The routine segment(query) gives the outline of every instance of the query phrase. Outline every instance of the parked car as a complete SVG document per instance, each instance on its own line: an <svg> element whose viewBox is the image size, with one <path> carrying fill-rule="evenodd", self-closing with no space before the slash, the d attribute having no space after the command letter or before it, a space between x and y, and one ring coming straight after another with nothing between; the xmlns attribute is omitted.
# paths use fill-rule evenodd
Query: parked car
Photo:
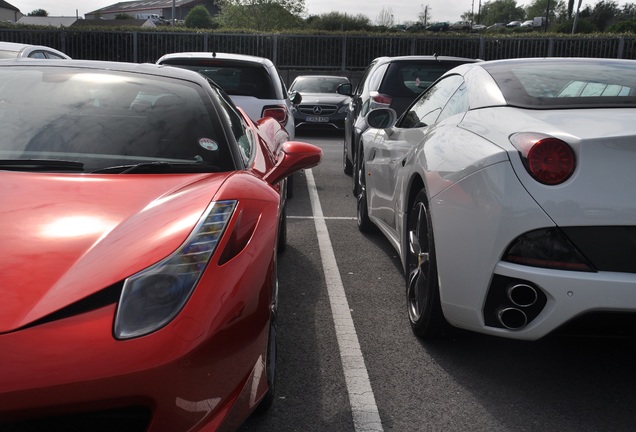
<svg viewBox="0 0 636 432"><path fill-rule="evenodd" d="M485 25L481 24L475 24L472 26L472 30L475 31L481 31L486 30L487 27Z"/></svg>
<svg viewBox="0 0 636 432"><path fill-rule="evenodd" d="M342 76L314 75L303 75L297 77L289 87L290 94L299 93L302 98L302 102L293 108L295 123L295 128L322 128L326 127L340 130L344 130L344 122L349 107L350 97L339 94L337 90L340 85L349 83L349 78Z"/></svg>
<svg viewBox="0 0 636 432"><path fill-rule="evenodd" d="M501 22L499 23L495 23L487 27L486 30L492 31L504 28L506 27L506 23L501 23Z"/></svg>
<svg viewBox="0 0 636 432"><path fill-rule="evenodd" d="M447 22L437 22L439 23L434 23L426 27L426 30L434 32L442 32L450 30L450 24Z"/></svg>
<svg viewBox="0 0 636 432"><path fill-rule="evenodd" d="M0 62L0 184L0 240L6 253L2 265L0 344L0 430L138 430L149 431L235 430L255 408L266 408L273 400L276 349L277 253L283 239L284 207L283 179L298 170L318 164L322 150L309 144L286 140L287 133L272 117L254 122L226 96L222 89L196 72L154 65L66 60L6 61Z"/></svg>
<svg viewBox="0 0 636 432"><path fill-rule="evenodd" d="M467 31L471 30L473 24L469 21L458 21L451 24L450 25L450 30L459 31Z"/></svg>
<svg viewBox="0 0 636 432"><path fill-rule="evenodd" d="M521 21L512 21L507 24L506 25L507 28L513 28L520 27L521 25Z"/></svg>
<svg viewBox="0 0 636 432"><path fill-rule="evenodd" d="M534 21L532 20L526 20L521 23L520 27L527 28L525 27L530 27L530 28L534 27Z"/></svg>
<svg viewBox="0 0 636 432"><path fill-rule="evenodd" d="M358 225L363 232L376 226L398 251L405 272L408 317L415 335L426 338L442 335L451 326L507 338L535 340L555 331L590 325L595 332L604 324L636 317L636 200L633 189L636 179L636 124L632 120L636 114L636 63L632 61L584 58L532 58L465 64L448 72L416 100L396 124L397 114L390 108L379 108L366 115L371 128L362 135Z"/></svg>
<svg viewBox="0 0 636 432"><path fill-rule="evenodd" d="M460 64L477 61L473 59L434 55L436 56L412 56L382 57L374 59L366 69L360 81L353 91L351 85L344 85L339 88L339 93L351 96L350 108L345 120L345 136L343 150L343 169L346 175L353 175L353 191L356 196L359 192L357 188L359 171L358 160L358 146L361 134L368 128L365 117L370 110L380 107L389 107L396 111L399 115L410 105L413 100L446 71Z"/></svg>
<svg viewBox="0 0 636 432"><path fill-rule="evenodd" d="M56 59L70 59L70 57L64 53L55 49L46 46L25 44L8 42L0 42L0 60L5 59L25 58Z"/></svg>
<svg viewBox="0 0 636 432"><path fill-rule="evenodd" d="M269 59L253 56L227 53L209 52L182 52L163 55L156 63L159 64L181 67L196 71L211 79L221 86L235 103L241 108L255 121L263 117L272 117L285 127L291 140L295 138L294 120L291 107L301 101L301 95L293 94L289 96L284 82L274 64Z"/></svg>

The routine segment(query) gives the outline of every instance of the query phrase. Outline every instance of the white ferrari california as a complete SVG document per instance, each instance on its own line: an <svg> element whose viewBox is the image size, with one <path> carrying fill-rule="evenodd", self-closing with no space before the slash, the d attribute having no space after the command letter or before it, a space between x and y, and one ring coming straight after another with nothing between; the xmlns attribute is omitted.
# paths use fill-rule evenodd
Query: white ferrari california
<svg viewBox="0 0 636 432"><path fill-rule="evenodd" d="M367 114L368 130L362 135L362 162L359 167L358 226L362 232L379 229L399 252L405 273L408 316L414 333L423 339L443 335L454 327L508 338L536 340L552 332L579 329L621 332L636 321L636 61L582 58L531 58L468 63L452 69L426 90L399 119L391 108L376 109Z"/></svg>

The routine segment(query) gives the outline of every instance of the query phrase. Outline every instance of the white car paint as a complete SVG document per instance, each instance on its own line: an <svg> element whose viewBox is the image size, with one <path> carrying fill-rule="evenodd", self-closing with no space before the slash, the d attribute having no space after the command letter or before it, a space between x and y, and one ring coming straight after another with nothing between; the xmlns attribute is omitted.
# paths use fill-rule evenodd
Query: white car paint
<svg viewBox="0 0 636 432"><path fill-rule="evenodd" d="M447 321L454 326L478 332L511 338L533 340L543 337L575 317L591 311L636 312L636 273L610 271L586 272L527 266L501 260L504 250L520 235L539 228L564 227L636 226L636 198L633 187L636 183L636 121L636 108L554 109L528 109L506 106L502 92L489 74L478 63L459 66L445 75L461 75L468 92L471 109L443 119L429 127L369 129L362 135L365 162L366 198L369 218L389 240L399 253L406 272L407 223L413 183L421 180L427 192L434 234L441 308ZM490 283L496 275L528 281L537 286L546 296L546 304L537 316L521 329L507 329L486 325L483 312ZM556 186L548 186L535 181L525 168L517 150L509 140L510 135L520 131L546 133L567 142L575 152L576 170L568 180ZM636 67L626 64L631 75L636 76Z"/></svg>

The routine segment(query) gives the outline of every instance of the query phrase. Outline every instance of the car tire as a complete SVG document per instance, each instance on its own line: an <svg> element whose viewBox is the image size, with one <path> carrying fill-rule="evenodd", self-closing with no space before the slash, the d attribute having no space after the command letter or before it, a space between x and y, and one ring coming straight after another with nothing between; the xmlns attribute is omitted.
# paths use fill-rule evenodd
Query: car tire
<svg viewBox="0 0 636 432"><path fill-rule="evenodd" d="M286 178L287 182L286 191L286 197L290 199L293 198L293 186L294 180L293 182L294 176L294 174L293 174Z"/></svg>
<svg viewBox="0 0 636 432"><path fill-rule="evenodd" d="M417 195L409 213L407 223L406 254L406 296L409 320L414 334L422 339L433 338L443 336L448 332L450 327L445 319L441 308L433 232L428 201L425 191L421 190Z"/></svg>
<svg viewBox="0 0 636 432"><path fill-rule="evenodd" d="M357 207L357 225L359 230L364 233L369 233L374 231L374 226L369 217L368 212L366 185L365 166L363 151L362 149L359 154L360 158L361 169L357 173L358 182Z"/></svg>
<svg viewBox="0 0 636 432"><path fill-rule="evenodd" d="M287 217L286 204L283 208L279 223L277 243L277 253L281 253L285 251L287 243Z"/></svg>
<svg viewBox="0 0 636 432"><path fill-rule="evenodd" d="M278 296L278 290L277 267L276 260L274 260L274 268L272 301L270 307L270 319L268 335L267 353L265 369L268 389L265 395L254 412L258 415L262 415L271 407L274 401L275 395L276 366L277 352L277 318Z"/></svg>
<svg viewBox="0 0 636 432"><path fill-rule="evenodd" d="M343 170L346 175L352 175L353 173L353 164L350 160L347 155L346 148L346 141L343 146Z"/></svg>
<svg viewBox="0 0 636 432"><path fill-rule="evenodd" d="M359 185L360 181L359 176L360 172L359 165L362 155L356 152L355 148L352 144L352 150L355 154L352 165L353 167L353 174L352 178L353 182L353 186L352 190L354 197L358 197L359 193L360 193L359 189Z"/></svg>

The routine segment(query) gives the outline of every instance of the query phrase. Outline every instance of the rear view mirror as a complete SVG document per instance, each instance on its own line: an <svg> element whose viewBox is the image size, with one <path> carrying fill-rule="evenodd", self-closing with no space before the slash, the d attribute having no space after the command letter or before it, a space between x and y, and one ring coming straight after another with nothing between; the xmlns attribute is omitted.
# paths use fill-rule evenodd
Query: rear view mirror
<svg viewBox="0 0 636 432"><path fill-rule="evenodd" d="M336 92L339 94L348 96L352 96L353 92L352 91L352 84L350 83L343 83L338 86Z"/></svg>
<svg viewBox="0 0 636 432"><path fill-rule="evenodd" d="M287 141L282 146L276 165L265 175L264 179L270 184L274 184L300 170L313 167L320 163L322 155L322 150L318 147L307 143L296 141Z"/></svg>
<svg viewBox="0 0 636 432"><path fill-rule="evenodd" d="M297 105L301 103L302 99L302 95L298 92L294 91L291 91L289 95L290 100L293 105Z"/></svg>
<svg viewBox="0 0 636 432"><path fill-rule="evenodd" d="M385 129L392 128L396 124L397 118L397 114L393 109L389 108L379 108L370 111L367 115L366 118L367 123L370 127L380 129Z"/></svg>

